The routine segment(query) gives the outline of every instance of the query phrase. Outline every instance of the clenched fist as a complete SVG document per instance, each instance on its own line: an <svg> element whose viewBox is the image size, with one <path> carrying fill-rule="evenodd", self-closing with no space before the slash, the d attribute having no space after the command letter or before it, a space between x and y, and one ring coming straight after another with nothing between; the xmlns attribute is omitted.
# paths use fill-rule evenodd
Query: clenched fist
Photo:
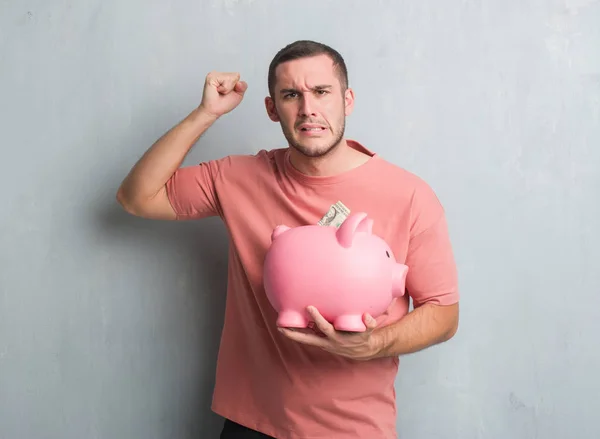
<svg viewBox="0 0 600 439"><path fill-rule="evenodd" d="M240 73L212 72L207 75L205 82L202 100L200 106L200 108L209 114L217 118L229 112L239 105L248 86L246 82L240 80Z"/></svg>

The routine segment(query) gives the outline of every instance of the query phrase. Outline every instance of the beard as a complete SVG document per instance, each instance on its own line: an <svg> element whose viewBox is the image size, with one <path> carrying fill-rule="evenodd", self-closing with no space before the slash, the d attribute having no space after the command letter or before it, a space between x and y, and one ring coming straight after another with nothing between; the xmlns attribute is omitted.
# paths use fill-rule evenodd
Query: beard
<svg viewBox="0 0 600 439"><path fill-rule="evenodd" d="M340 144L345 132L345 118L343 118L336 129L331 127L333 138L329 140L327 139L322 139L320 144L315 145L315 140L309 140L313 145L304 144L294 137L293 131L291 133L281 122L281 127L284 135L290 146L303 155L310 158L319 158L325 156L331 152Z"/></svg>

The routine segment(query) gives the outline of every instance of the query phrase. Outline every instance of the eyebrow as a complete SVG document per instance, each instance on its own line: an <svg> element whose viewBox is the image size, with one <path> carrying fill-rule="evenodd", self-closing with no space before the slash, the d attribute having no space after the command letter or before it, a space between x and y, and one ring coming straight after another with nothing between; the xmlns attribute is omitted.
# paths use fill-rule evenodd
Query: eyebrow
<svg viewBox="0 0 600 439"><path fill-rule="evenodd" d="M330 85L316 85L318 86L314 86L311 90L315 91L331 89L333 87ZM282 89L279 94L291 93L295 93L300 92L296 89L289 88L287 89Z"/></svg>

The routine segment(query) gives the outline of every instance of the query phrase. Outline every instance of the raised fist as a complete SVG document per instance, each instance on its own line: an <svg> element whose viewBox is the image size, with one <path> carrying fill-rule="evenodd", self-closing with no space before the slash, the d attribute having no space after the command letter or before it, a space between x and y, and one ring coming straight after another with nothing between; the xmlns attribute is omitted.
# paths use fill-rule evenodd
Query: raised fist
<svg viewBox="0 0 600 439"><path fill-rule="evenodd" d="M206 77L200 108L217 118L229 112L239 105L248 86L246 82L240 80L240 73L210 72Z"/></svg>

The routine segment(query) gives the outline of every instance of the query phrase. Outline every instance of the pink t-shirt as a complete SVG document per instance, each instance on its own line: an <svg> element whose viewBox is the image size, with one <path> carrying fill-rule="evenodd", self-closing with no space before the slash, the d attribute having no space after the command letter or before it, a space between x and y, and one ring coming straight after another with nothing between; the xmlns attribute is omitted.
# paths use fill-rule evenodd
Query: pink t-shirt
<svg viewBox="0 0 600 439"><path fill-rule="evenodd" d="M168 197L180 220L188 220L219 215L229 231L230 245L225 321L218 358L212 408L217 414L279 439L321 438L325 439L396 439L396 397L394 385L399 362L397 357L357 362L287 339L276 328L276 312L266 298L262 281L262 264L275 225L284 224L291 227L318 223L333 204L340 201L351 211L365 211L374 221L373 232L387 241L398 261L409 266L406 287L415 308L427 302L446 305L459 301L457 274L443 209L435 194L423 180L374 154L355 141L349 141L350 145L369 154L371 158L363 165L337 176L315 177L302 174L291 165L287 148L259 152L255 155L237 155L179 169L167 184ZM408 313L409 299L406 295L391 305L386 325Z"/></svg>

